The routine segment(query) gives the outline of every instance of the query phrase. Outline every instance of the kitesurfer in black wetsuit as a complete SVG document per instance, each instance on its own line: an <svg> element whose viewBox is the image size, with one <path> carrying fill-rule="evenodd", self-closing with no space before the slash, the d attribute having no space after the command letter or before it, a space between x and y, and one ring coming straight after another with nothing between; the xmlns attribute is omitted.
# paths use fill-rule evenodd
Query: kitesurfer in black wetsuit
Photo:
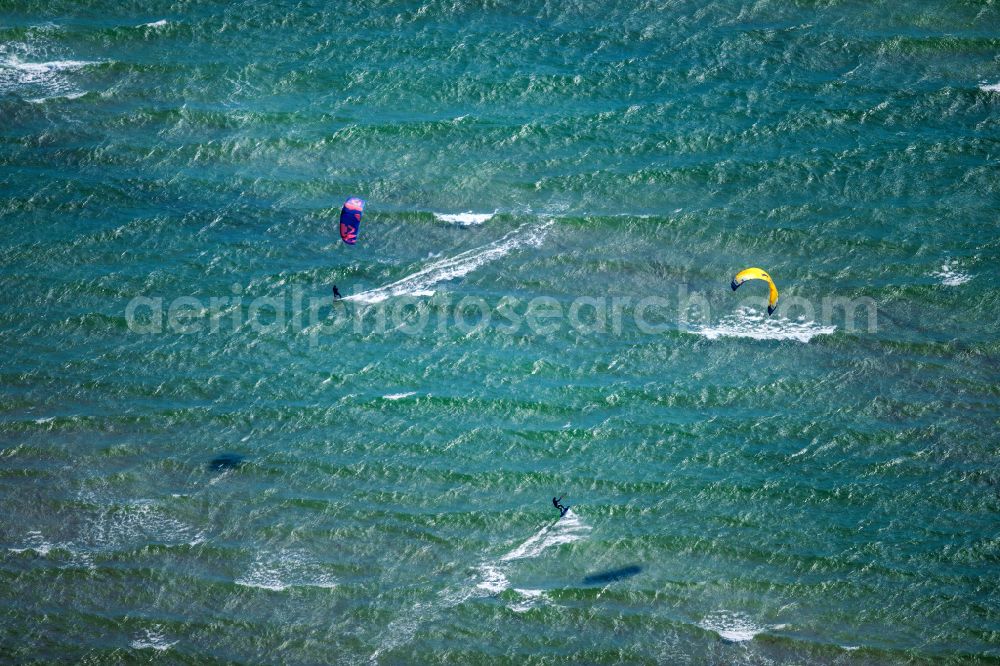
<svg viewBox="0 0 1000 666"><path fill-rule="evenodd" d="M339 300L343 297L342 296L338 289L336 285L333 285L332 290L334 300Z"/></svg>
<svg viewBox="0 0 1000 666"><path fill-rule="evenodd" d="M553 506L560 511L560 516L564 516L569 509L561 504L561 497L559 498L553 497L552 500Z"/></svg>

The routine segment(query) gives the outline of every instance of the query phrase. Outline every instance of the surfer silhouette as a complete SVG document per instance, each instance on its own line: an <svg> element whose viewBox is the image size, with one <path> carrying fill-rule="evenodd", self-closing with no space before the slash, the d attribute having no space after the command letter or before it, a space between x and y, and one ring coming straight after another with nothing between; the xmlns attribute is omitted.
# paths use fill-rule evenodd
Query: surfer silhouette
<svg viewBox="0 0 1000 666"><path fill-rule="evenodd" d="M339 300L343 297L342 296L338 289L336 285L333 285L332 289L333 297L335 300Z"/></svg>
<svg viewBox="0 0 1000 666"><path fill-rule="evenodd" d="M561 497L559 498L553 497L552 500L553 506L560 511L560 517L564 516L568 510L568 507L563 506L561 503Z"/></svg>

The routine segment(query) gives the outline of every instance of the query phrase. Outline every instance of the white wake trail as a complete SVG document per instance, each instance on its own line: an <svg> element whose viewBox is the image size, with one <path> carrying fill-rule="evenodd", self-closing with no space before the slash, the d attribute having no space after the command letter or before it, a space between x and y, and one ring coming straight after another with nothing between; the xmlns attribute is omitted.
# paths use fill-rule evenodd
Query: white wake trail
<svg viewBox="0 0 1000 666"><path fill-rule="evenodd" d="M375 304L393 297L408 295L429 295L429 288L441 282L463 277L485 264L496 260L521 247L540 245L553 221L549 220L528 230L528 225L523 225L497 240L486 245L463 252L457 255L433 262L416 272L390 284L357 294L344 297L343 301L353 301Z"/></svg>
<svg viewBox="0 0 1000 666"><path fill-rule="evenodd" d="M545 527L517 547L501 557L501 562L505 562L518 559L524 559L536 557L549 547L566 543L571 543L583 539L591 527L582 522L578 516L570 508L561 519L554 523Z"/></svg>
<svg viewBox="0 0 1000 666"><path fill-rule="evenodd" d="M422 623L435 620L443 610L457 606L472 598L499 595L512 586L506 574L507 563L513 560L536 557L550 546L582 540L591 529L571 509L555 523L547 525L495 562L485 561L476 567L479 580L470 588L468 584L450 586L439 593L437 602L421 602L386 626L386 640L369 658L369 663L378 664L381 655L412 641ZM525 612L545 599L544 590L513 588L520 598L508 607L515 612Z"/></svg>

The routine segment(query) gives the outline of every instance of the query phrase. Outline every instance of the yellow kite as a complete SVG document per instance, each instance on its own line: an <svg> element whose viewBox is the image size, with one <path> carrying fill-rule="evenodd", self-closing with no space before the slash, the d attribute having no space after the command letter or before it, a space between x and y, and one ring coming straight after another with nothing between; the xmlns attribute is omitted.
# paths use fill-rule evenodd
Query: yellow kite
<svg viewBox="0 0 1000 666"><path fill-rule="evenodd" d="M768 304L768 315L772 314L776 307L776 303L779 296L777 288L768 273L759 268L747 268L736 274L732 281L731 286L734 291L743 284L747 280L757 279L762 280L767 282L770 288Z"/></svg>

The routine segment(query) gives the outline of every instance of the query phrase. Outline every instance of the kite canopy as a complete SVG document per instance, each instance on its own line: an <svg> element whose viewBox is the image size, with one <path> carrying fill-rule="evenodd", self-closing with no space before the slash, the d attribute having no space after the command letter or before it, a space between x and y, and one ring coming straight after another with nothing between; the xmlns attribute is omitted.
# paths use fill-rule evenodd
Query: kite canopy
<svg viewBox="0 0 1000 666"><path fill-rule="evenodd" d="M350 197L344 204L341 212L340 221L340 234L344 243L351 245L355 244L357 240L359 227L365 204L363 199L356 197Z"/></svg>
<svg viewBox="0 0 1000 666"><path fill-rule="evenodd" d="M767 272L759 268L747 268L736 274L732 281L731 287L734 291L746 281L756 279L762 280L767 282L770 288L768 304L768 314L771 315L776 308L776 303L779 296L778 291L773 281Z"/></svg>

